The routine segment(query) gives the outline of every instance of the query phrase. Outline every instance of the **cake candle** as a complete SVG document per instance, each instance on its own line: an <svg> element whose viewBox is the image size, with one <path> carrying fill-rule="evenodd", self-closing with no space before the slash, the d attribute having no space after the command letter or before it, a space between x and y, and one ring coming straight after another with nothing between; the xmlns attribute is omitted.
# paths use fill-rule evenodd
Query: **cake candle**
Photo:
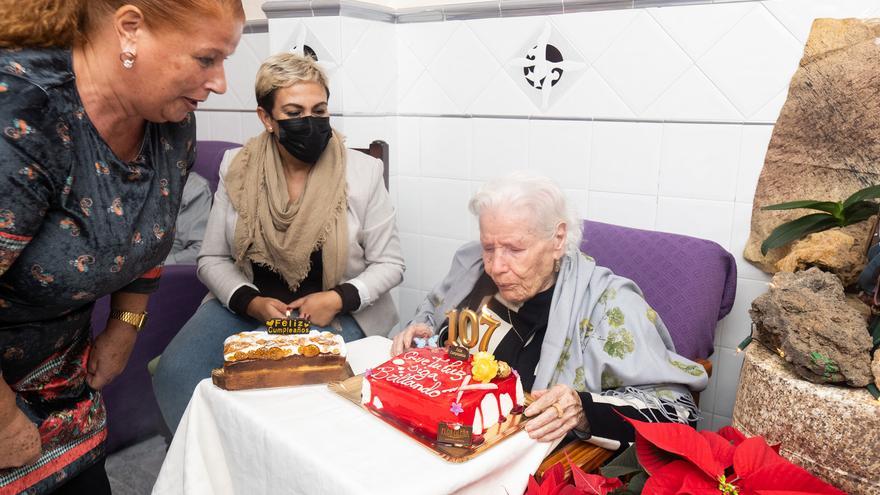
<svg viewBox="0 0 880 495"><path fill-rule="evenodd" d="M479 321L475 312L470 309L463 309L459 317L459 324L461 336L459 339L462 345L470 349L476 347L479 341ZM463 341L464 337L466 337L467 341Z"/></svg>
<svg viewBox="0 0 880 495"><path fill-rule="evenodd" d="M458 313L457 309L453 309L445 313L448 320L448 325L447 329L448 337L445 343L446 347L457 345L456 341L457 339L457 331Z"/></svg>
<svg viewBox="0 0 880 495"><path fill-rule="evenodd" d="M486 324L487 328L483 335L479 345L479 351L487 351L489 342L495 330L500 326L500 322L492 317L487 311L487 306L484 304L481 310L481 313L479 321L480 325Z"/></svg>

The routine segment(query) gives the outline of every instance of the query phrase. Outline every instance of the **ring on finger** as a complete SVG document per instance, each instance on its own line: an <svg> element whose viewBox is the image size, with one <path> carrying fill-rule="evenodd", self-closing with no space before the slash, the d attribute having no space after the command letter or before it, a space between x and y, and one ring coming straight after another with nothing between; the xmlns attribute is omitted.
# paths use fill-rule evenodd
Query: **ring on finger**
<svg viewBox="0 0 880 495"><path fill-rule="evenodd" d="M564 409L563 408L558 402L556 402L550 405L556 410L557 418L562 418Z"/></svg>

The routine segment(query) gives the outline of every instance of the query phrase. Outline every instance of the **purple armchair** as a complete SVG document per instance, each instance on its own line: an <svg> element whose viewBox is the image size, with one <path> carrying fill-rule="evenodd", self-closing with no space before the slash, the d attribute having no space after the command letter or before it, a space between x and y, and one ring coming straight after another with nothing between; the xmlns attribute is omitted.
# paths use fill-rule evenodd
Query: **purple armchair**
<svg viewBox="0 0 880 495"><path fill-rule="evenodd" d="M147 363L162 353L169 342L194 312L208 291L197 278L195 265L169 265L164 268L158 291L151 296L148 306L149 319L147 324L140 334L127 366L123 373L104 389L104 399L108 414L108 431L107 452L111 453L141 440L155 435L164 429L164 423L153 393L151 378L147 369ZM197 158L192 170L203 176L215 191L219 178L219 166L225 151L241 145L235 143L216 141L200 141L197 145ZM92 331L94 336L103 331L109 312L109 297L104 297L96 302L92 317Z"/></svg>
<svg viewBox="0 0 880 495"><path fill-rule="evenodd" d="M663 319L679 354L710 366L706 358L712 354L715 328L719 320L729 313L733 306L736 289L736 264L732 255L714 242L682 235L643 230L584 220L581 250L595 259L597 264L609 268L616 274L629 278L639 285L647 301ZM580 441L573 441L546 457L536 472L540 476L557 463L567 466L569 459L588 473L595 472L614 452ZM564 477L570 477L570 468L564 467Z"/></svg>
<svg viewBox="0 0 880 495"><path fill-rule="evenodd" d="M596 259L597 264L610 268L616 274L629 278L638 284L649 303L661 317L668 328L678 353L691 359L704 359L712 354L715 328L718 321L729 313L734 303L737 273L735 258L715 242L682 235L643 230L584 220L584 232L581 250Z"/></svg>

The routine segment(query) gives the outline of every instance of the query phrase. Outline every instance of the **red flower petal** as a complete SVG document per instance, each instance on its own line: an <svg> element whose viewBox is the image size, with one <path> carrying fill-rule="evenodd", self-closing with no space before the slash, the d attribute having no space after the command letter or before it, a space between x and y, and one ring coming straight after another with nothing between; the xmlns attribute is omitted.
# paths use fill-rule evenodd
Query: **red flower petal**
<svg viewBox="0 0 880 495"><path fill-rule="evenodd" d="M742 476L737 483L743 491L749 490L755 493L763 493L780 495L789 494L846 495L846 493L819 479L801 467L791 463L783 458L781 462L770 464L753 471L749 476Z"/></svg>
<svg viewBox="0 0 880 495"><path fill-rule="evenodd" d="M575 486L584 494L591 495L604 495L616 488L623 486L622 482L616 478L606 478L600 475L586 473L578 466L573 463L566 452L566 458L570 465Z"/></svg>
<svg viewBox="0 0 880 495"><path fill-rule="evenodd" d="M718 493L717 487L718 483L689 462L682 460L676 460L658 470L649 477L643 488L642 493L654 495L676 495L682 492L687 493L701 493L705 490L715 490L709 493Z"/></svg>
<svg viewBox="0 0 880 495"><path fill-rule="evenodd" d="M746 478L755 472L770 465L788 462L772 449L762 437L753 437L745 440L737 446L734 453L733 464L736 474L741 478Z"/></svg>
<svg viewBox="0 0 880 495"><path fill-rule="evenodd" d="M720 464L724 470L733 465L734 453L736 449L728 440L716 433L709 431L702 431L697 432L706 439L710 447L713 456Z"/></svg>
<svg viewBox="0 0 880 495"><path fill-rule="evenodd" d="M539 495L541 492L541 488L535 479L534 476L530 476L528 481L526 490L524 495Z"/></svg>
<svg viewBox="0 0 880 495"><path fill-rule="evenodd" d="M814 495L818 494L829 493L829 492L800 491L783 490L755 490L757 491L741 492L740 493L748 495L754 494L757 495ZM846 493L841 491L833 492L846 495Z"/></svg>
<svg viewBox="0 0 880 495"><path fill-rule="evenodd" d="M733 443L734 446L737 446L744 441L747 437L742 433L738 430L730 426L724 426L717 431L717 434L729 441Z"/></svg>
<svg viewBox="0 0 880 495"><path fill-rule="evenodd" d="M558 493L553 495L584 495L588 493L572 485L564 485Z"/></svg>
<svg viewBox="0 0 880 495"><path fill-rule="evenodd" d="M648 473L652 475L662 467L681 456L699 468L713 479L717 479L725 470L715 458L707 440L692 427L677 423L653 423L643 422L624 417L636 430L636 451L639 461Z"/></svg>
<svg viewBox="0 0 880 495"><path fill-rule="evenodd" d="M561 461L560 461L555 464L542 475L542 485L549 482L551 484L555 486L564 483L565 479L564 471L564 467Z"/></svg>

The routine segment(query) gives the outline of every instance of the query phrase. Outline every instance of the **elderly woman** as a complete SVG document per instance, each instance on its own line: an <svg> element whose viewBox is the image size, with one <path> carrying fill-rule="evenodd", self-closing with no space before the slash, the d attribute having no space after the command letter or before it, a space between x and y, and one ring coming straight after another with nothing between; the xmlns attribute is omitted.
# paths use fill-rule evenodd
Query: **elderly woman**
<svg viewBox="0 0 880 495"><path fill-rule="evenodd" d="M243 149L228 151L220 168L220 181L198 261L198 275L210 290L210 296L168 346L159 363L154 384L162 413L171 431L175 430L197 383L223 364L223 341L234 333L262 328L266 320L284 317L288 309L296 311L315 326L341 334L347 342L368 335L385 335L397 323L397 313L388 291L401 282L404 268L396 225L396 217L384 184L381 162L344 146L343 137L329 126L328 78L313 60L288 53L272 56L260 66L256 79L257 112L266 131L248 142Z"/></svg>
<svg viewBox="0 0 880 495"><path fill-rule="evenodd" d="M668 331L632 281L615 275L578 251L581 225L570 218L563 193L548 179L515 175L485 184L470 202L470 210L479 218L480 242L464 245L456 254L446 278L429 294L406 329L394 338L391 354L398 354L413 344L414 339L426 339L439 332L440 342L446 341L446 312L454 309L483 307L501 323L488 342L488 350L519 372L523 385L537 400L526 409L525 415L537 416L525 426L531 437L543 441L557 440L573 430L582 437L592 436L597 443L616 448L621 441L633 441L634 431L614 411L639 419L686 422L695 420L696 410L688 390L700 391L707 386L707 376L700 366L676 354Z"/></svg>
<svg viewBox="0 0 880 495"><path fill-rule="evenodd" d="M223 60L234 51L243 29L244 15L240 0L35 0L4 10L0 25L0 153L0 445L0 493L111 493L103 462L107 419L99 390L123 370L145 320L148 296L158 285L162 262L171 248L175 220L187 174L194 161L195 124L192 111L212 93L226 92ZM90 322L94 300L111 293L111 316L93 344L90 340Z"/></svg>

